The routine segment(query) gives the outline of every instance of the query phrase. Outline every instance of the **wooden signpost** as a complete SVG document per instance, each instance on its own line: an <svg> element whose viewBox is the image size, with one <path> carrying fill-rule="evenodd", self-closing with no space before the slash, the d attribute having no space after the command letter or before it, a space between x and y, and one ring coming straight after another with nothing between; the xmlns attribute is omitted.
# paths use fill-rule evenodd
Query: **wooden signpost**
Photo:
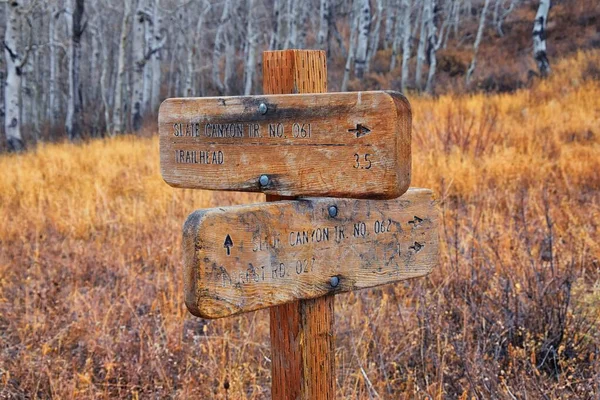
<svg viewBox="0 0 600 400"><path fill-rule="evenodd" d="M438 252L438 218L430 189L410 189L410 142L411 116L409 104L401 94L393 92L368 92L325 94L307 94L326 92L326 57L323 51L286 50L263 53L264 96L169 99L162 104L159 116L161 171L166 182L176 187L265 192L268 203L203 210L192 213L184 225L183 242L186 305L192 314L206 318L218 318L269 307L271 328L272 394L273 399L335 399L334 320L334 297L336 293L361 289L426 275L436 265Z"/></svg>

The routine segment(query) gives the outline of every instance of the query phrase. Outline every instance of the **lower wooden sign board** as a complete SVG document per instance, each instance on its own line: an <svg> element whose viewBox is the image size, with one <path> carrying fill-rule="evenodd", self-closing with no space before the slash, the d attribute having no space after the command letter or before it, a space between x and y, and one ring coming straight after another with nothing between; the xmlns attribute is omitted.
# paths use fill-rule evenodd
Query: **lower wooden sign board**
<svg viewBox="0 0 600 400"><path fill-rule="evenodd" d="M395 198L405 192L410 184L411 152L411 109L406 97L397 92L374 91L362 92L166 99L160 107L159 120L161 173L166 182L174 187L259 192L283 196L322 196L364 198Z"/></svg>
<svg viewBox="0 0 600 400"><path fill-rule="evenodd" d="M189 216L184 226L183 239L186 305L192 314L206 318L218 318L268 307L296 300L314 298L330 293L345 292L395 282L428 274L438 261L438 217L431 191L427 189L411 189L402 196L396 199L382 201L334 198L310 198L286 201L199 210Z"/></svg>

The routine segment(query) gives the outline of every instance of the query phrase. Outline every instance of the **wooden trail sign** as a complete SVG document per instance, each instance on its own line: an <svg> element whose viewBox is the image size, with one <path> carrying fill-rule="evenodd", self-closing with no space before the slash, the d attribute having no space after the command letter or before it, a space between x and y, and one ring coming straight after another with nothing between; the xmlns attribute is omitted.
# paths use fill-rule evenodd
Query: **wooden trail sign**
<svg viewBox="0 0 600 400"><path fill-rule="evenodd" d="M184 226L185 299L189 310L195 315L207 318L218 318L302 299L316 298L324 295L361 289L426 275L436 263L438 257L437 216L430 189L411 189L400 198L391 200L370 200L315 198L201 210L191 214Z"/></svg>
<svg viewBox="0 0 600 400"><path fill-rule="evenodd" d="M372 91L362 92L194 98L176 98L166 100L161 106L159 114L160 154L162 176L167 183L174 187L258 192L286 196L325 196L363 198L396 198L406 191L410 183L410 165L411 113L408 101L398 92Z"/></svg>
<svg viewBox="0 0 600 400"><path fill-rule="evenodd" d="M168 99L161 105L159 117L161 172L166 182L175 187L221 190L265 192L269 203L201 210L191 214L184 226L183 245L185 272L185 302L190 311L199 317L216 318L269 307L271 348L272 384L273 399L335 399L334 294L426 275L437 262L438 242L437 232L438 218L429 189L409 189L411 167L411 112L407 100L397 92L328 93L325 51L287 50L263 52L263 96ZM297 198L293 196L328 196L315 198Z"/></svg>

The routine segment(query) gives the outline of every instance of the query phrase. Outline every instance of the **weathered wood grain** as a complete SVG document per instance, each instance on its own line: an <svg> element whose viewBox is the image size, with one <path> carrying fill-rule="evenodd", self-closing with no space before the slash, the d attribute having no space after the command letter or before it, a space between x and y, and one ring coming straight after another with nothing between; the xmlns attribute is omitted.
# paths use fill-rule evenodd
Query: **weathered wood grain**
<svg viewBox="0 0 600 400"><path fill-rule="evenodd" d="M403 95L397 92L362 92L194 98L175 98L166 100L161 106L159 114L160 154L162 176L167 183L175 187L260 192L285 196L322 196L364 198L395 198L405 192L410 183L410 151L411 115L409 103ZM260 178L263 174L269 178L262 186ZM264 115L260 110L261 103L267 106Z"/></svg>
<svg viewBox="0 0 600 400"><path fill-rule="evenodd" d="M336 395L334 309L335 297L332 293L315 299L294 301L269 308L270 324L272 379L272 399L321 400L334 400ZM263 88L265 94L320 93L327 92L327 58L324 51L306 50L285 50L263 52ZM267 201L283 201L283 197L267 194Z"/></svg>
<svg viewBox="0 0 600 400"><path fill-rule="evenodd" d="M315 198L203 210L193 213L186 222L184 232L185 281L186 303L192 314L208 318L217 318L281 304L295 300L314 298L328 294L357 290L426 275L438 261L438 218L430 189L411 189L398 199L377 201L349 199Z"/></svg>

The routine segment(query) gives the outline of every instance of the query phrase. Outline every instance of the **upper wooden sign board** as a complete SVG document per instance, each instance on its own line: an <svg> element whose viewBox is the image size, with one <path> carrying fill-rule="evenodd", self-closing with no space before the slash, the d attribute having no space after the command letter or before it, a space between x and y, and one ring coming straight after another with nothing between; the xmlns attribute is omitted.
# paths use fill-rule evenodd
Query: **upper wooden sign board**
<svg viewBox="0 0 600 400"><path fill-rule="evenodd" d="M382 201L330 198L312 198L196 211L185 221L183 237L185 297L188 309L195 315L207 318L217 318L281 304L296 300L320 297L326 294L356 290L426 275L438 261L438 214L434 206L431 191L426 189L411 189L400 198Z"/></svg>
<svg viewBox="0 0 600 400"><path fill-rule="evenodd" d="M160 106L159 119L161 171L165 181L174 187L259 192L283 196L324 196L362 198L395 198L405 192L410 184L411 158L411 113L408 101L399 92L365 92L251 96L241 97L183 98L168 99Z"/></svg>

